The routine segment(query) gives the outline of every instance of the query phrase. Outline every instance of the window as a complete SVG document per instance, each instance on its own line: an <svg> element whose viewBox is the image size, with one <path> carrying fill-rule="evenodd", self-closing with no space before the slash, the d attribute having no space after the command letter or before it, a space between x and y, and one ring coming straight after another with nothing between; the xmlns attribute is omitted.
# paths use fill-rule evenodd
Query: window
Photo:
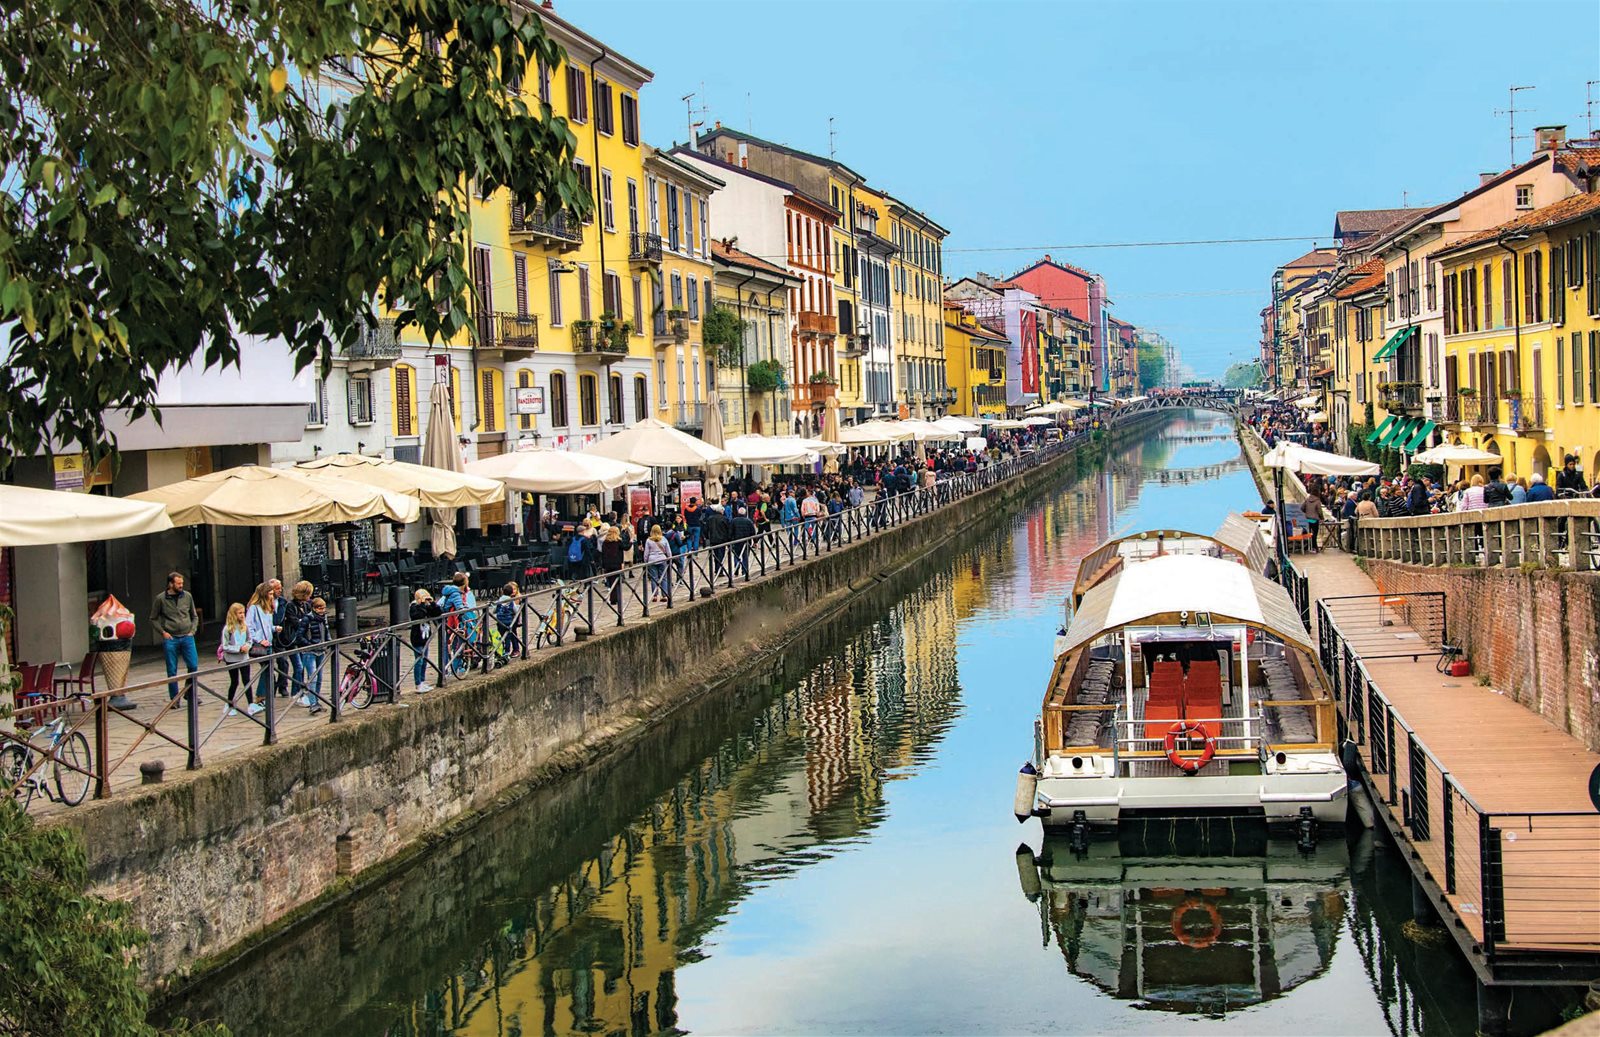
<svg viewBox="0 0 1600 1037"><path fill-rule="evenodd" d="M558 271L558 261L550 260L547 269L549 286L550 306L550 322L553 327L560 327L563 322L562 317L560 275Z"/></svg>
<svg viewBox="0 0 1600 1037"><path fill-rule="evenodd" d="M1514 316L1516 284L1512 259L1508 257L1502 260L1501 269L1502 293L1502 326L1510 326Z"/></svg>
<svg viewBox="0 0 1600 1037"><path fill-rule="evenodd" d="M668 239L667 243L668 247L678 251L680 243L679 204L679 190L677 186L668 183L666 189L668 230L667 235Z"/></svg>
<svg viewBox="0 0 1600 1037"><path fill-rule="evenodd" d="M307 427L321 427L326 424L327 410L327 391L325 381L317 377L313 382L313 399L308 408Z"/></svg>
<svg viewBox="0 0 1600 1037"><path fill-rule="evenodd" d="M632 279L633 312L634 316L633 323L633 334L640 336L644 334L645 315L643 305L642 278L637 276Z"/></svg>
<svg viewBox="0 0 1600 1037"><path fill-rule="evenodd" d="M642 420L648 417L647 406L647 378L641 374L634 377L634 404L635 420Z"/></svg>
<svg viewBox="0 0 1600 1037"><path fill-rule="evenodd" d="M568 65L566 71L567 105L569 119L574 122L582 123L587 121L588 109L587 77L583 70L575 66Z"/></svg>
<svg viewBox="0 0 1600 1037"><path fill-rule="evenodd" d="M519 390L533 387L533 373L526 369L518 369L516 376L516 383ZM518 413L517 418L518 426L521 431L530 431L533 427L534 415L526 413Z"/></svg>
<svg viewBox="0 0 1600 1037"><path fill-rule="evenodd" d="M599 424L598 380L596 375L589 373L579 374L580 416L580 425L594 426Z"/></svg>
<svg viewBox="0 0 1600 1037"><path fill-rule="evenodd" d="M1407 280L1409 292L1409 313L1416 314L1419 310L1420 297L1419 276L1419 261L1411 261Z"/></svg>
<svg viewBox="0 0 1600 1037"><path fill-rule="evenodd" d="M1425 289L1426 293L1426 307L1431 311L1437 307L1437 264L1427 260L1425 269L1426 273Z"/></svg>
<svg viewBox="0 0 1600 1037"><path fill-rule="evenodd" d="M416 435L418 414L417 413L415 369L409 365L399 364L392 369L393 407L393 429L395 437L410 437Z"/></svg>
<svg viewBox="0 0 1600 1037"><path fill-rule="evenodd" d="M692 369L693 389L693 400L697 402L701 400L701 376L700 357L698 348L691 347L690 365Z"/></svg>
<svg viewBox="0 0 1600 1037"><path fill-rule="evenodd" d="M1600 331L1589 331L1588 368L1588 399L1594 402L1600 402Z"/></svg>
<svg viewBox="0 0 1600 1037"><path fill-rule="evenodd" d="M671 276L670 282L671 288L671 309L682 311L685 307L683 296L683 282L681 274L674 272Z"/></svg>
<svg viewBox="0 0 1600 1037"><path fill-rule="evenodd" d="M585 321L592 320L590 293L590 286L589 269L587 265L578 265L577 270L577 278L579 301L579 318Z"/></svg>
<svg viewBox="0 0 1600 1037"><path fill-rule="evenodd" d="M664 408L667 395L667 360L663 357L658 357L656 362L657 382L657 397L658 405Z"/></svg>
<svg viewBox="0 0 1600 1037"><path fill-rule="evenodd" d="M1574 405L1582 405L1584 401L1584 381L1583 377L1584 361L1584 340L1581 332L1573 332L1570 340L1571 358L1571 375L1572 401Z"/></svg>
<svg viewBox="0 0 1600 1037"><path fill-rule="evenodd" d="M551 104L551 78L550 69L542 58L537 60L538 82L538 96L540 101L545 104Z"/></svg>
<svg viewBox="0 0 1600 1037"><path fill-rule="evenodd" d="M646 187L649 209L649 232L659 236L660 230L660 205L659 188L656 180L652 177L647 179Z"/></svg>
<svg viewBox="0 0 1600 1037"><path fill-rule="evenodd" d="M686 387L686 375L683 348L680 346L675 349L675 355L677 371L677 397L680 407L687 398Z"/></svg>
<svg viewBox="0 0 1600 1037"><path fill-rule="evenodd" d="M1485 263L1482 274L1483 319L1481 327L1486 330L1494 327L1493 313L1492 264Z"/></svg>
<svg viewBox="0 0 1600 1037"><path fill-rule="evenodd" d="M702 257L709 258L710 253L709 244L709 204L708 199L697 199L699 222L699 233L700 253Z"/></svg>
<svg viewBox="0 0 1600 1037"><path fill-rule="evenodd" d="M1566 352L1558 335L1554 352L1556 364L1556 388L1557 392L1556 407L1563 407L1565 403L1567 390L1566 377ZM1573 351L1576 355L1579 336L1574 333Z"/></svg>
<svg viewBox="0 0 1600 1037"><path fill-rule="evenodd" d="M708 277L702 280L704 303L704 312L709 316L713 307L713 300L712 281Z"/></svg>
<svg viewBox="0 0 1600 1037"><path fill-rule="evenodd" d="M552 426L562 428L569 426L568 411L567 382L565 372L552 372L549 378L549 410Z"/></svg>
<svg viewBox="0 0 1600 1037"><path fill-rule="evenodd" d="M611 232L616 230L613 194L613 179L610 171L602 168L600 176L602 217L604 229Z"/></svg>
<svg viewBox="0 0 1600 1037"><path fill-rule="evenodd" d="M621 375L613 373L609 377L609 391L608 395L609 411L608 420L614 424L623 424L626 420L623 404L623 384Z"/></svg>
<svg viewBox="0 0 1600 1037"><path fill-rule="evenodd" d="M1566 291L1565 256L1561 248L1553 246L1550 250L1549 295L1549 320L1554 323L1561 323L1565 317L1565 295Z"/></svg>
<svg viewBox="0 0 1600 1037"><path fill-rule="evenodd" d="M629 229L630 235L638 235L640 228L639 198L638 196L639 186L636 180L629 178L627 182L627 192L629 215Z"/></svg>
<svg viewBox="0 0 1600 1037"><path fill-rule="evenodd" d="M603 287L604 291L603 310L620 323L624 318L622 303L621 277L616 272L606 271L603 276Z"/></svg>
<svg viewBox="0 0 1600 1037"><path fill-rule="evenodd" d="M585 225L594 221L595 197L592 171L588 165L579 160L574 160L574 169L577 174L584 193L589 199L591 206L588 214L584 219Z"/></svg>
<svg viewBox="0 0 1600 1037"><path fill-rule="evenodd" d="M622 131L622 136L625 144L636 147L639 143L639 132L637 98L630 94L623 92L620 100Z"/></svg>
<svg viewBox="0 0 1600 1037"><path fill-rule="evenodd" d="M698 321L700 317L699 294L696 290L694 279L691 277L688 281L687 303L688 307L688 316L691 321Z"/></svg>
<svg viewBox="0 0 1600 1037"><path fill-rule="evenodd" d="M371 379L364 377L350 377L347 382L347 398L349 423L354 426L367 426L373 423L373 392Z"/></svg>
<svg viewBox="0 0 1600 1037"><path fill-rule="evenodd" d="M480 379L478 401L479 430L486 433L494 433L502 431L502 421L501 417L502 373L496 368L484 368L480 370Z"/></svg>
<svg viewBox="0 0 1600 1037"><path fill-rule="evenodd" d="M1391 322L1396 318L1396 273L1392 271L1386 274L1386 295L1387 317Z"/></svg>
<svg viewBox="0 0 1600 1037"><path fill-rule="evenodd" d="M594 113L596 130L601 134L610 135L614 132L614 119L612 103L612 88L609 83L597 77L594 81Z"/></svg>
<svg viewBox="0 0 1600 1037"><path fill-rule="evenodd" d="M460 371L452 366L449 370L448 395L450 410L455 430L459 434L461 430L461 410Z"/></svg>
<svg viewBox="0 0 1600 1037"><path fill-rule="evenodd" d="M1518 184L1515 189L1515 204L1517 209L1533 209L1533 186L1529 184Z"/></svg>
<svg viewBox="0 0 1600 1037"><path fill-rule="evenodd" d="M521 253L513 253L513 260L516 313L520 316L527 316L529 312L528 285L526 256Z"/></svg>

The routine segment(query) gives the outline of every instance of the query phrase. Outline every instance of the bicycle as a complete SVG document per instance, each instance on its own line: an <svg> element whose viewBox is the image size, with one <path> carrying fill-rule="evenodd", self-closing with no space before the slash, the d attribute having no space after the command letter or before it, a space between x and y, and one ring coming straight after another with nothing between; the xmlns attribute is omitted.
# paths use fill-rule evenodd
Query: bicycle
<svg viewBox="0 0 1600 1037"><path fill-rule="evenodd" d="M49 800L71 806L79 805L85 799L94 780L88 740L81 731L67 731L67 718L62 714L28 736L28 743L10 742L0 749L0 783L10 787L12 794L21 800L23 811L27 810L35 793L41 793ZM44 776L45 766L33 771L37 753L43 751L53 762L50 769L55 791L51 792L50 784ZM42 735L47 740L45 745L36 747L34 741Z"/></svg>
<svg viewBox="0 0 1600 1037"><path fill-rule="evenodd" d="M487 639L479 636L479 626L483 624L485 617L448 614L446 622L446 665L452 675L459 679L465 676L471 669L479 667L486 669L491 657Z"/></svg>
<svg viewBox="0 0 1600 1037"><path fill-rule="evenodd" d="M366 636L359 641L354 656L349 663L349 667L341 677L338 690L342 704L360 710L366 708L373 702L379 682L374 666L375 661L384 649L383 639L376 636Z"/></svg>
<svg viewBox="0 0 1600 1037"><path fill-rule="evenodd" d="M555 587L559 596L557 603L544 618L535 634L535 648L541 647L547 644L556 644L561 635L564 617L580 615L583 602L583 588L581 584L572 584L556 581Z"/></svg>

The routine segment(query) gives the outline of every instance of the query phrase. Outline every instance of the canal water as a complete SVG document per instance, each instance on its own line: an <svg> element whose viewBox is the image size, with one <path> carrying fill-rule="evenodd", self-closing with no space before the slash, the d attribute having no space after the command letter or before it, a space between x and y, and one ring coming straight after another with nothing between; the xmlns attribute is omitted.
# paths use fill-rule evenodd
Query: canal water
<svg viewBox="0 0 1600 1037"><path fill-rule="evenodd" d="M1450 945L1410 926L1409 872L1394 850L1368 834L1329 837L1310 855L1289 844L1244 841L1226 857L1147 856L1109 841L1078 855L1010 816L1015 771L1025 757L1076 561L1106 537L1156 525L1206 531L1259 500L1227 420L1191 411L1091 459L1019 515L999 515L956 547L861 595L848 610L599 767L530 796L377 888L305 924L160 1010L164 1018L219 1019L241 1035L523 1035L569 1033L1052 1033L1471 1034L1475 1027L1473 977ZM1560 1004L1533 996L1517 1002L1516 1029L1531 1034L1559 1021Z"/></svg>

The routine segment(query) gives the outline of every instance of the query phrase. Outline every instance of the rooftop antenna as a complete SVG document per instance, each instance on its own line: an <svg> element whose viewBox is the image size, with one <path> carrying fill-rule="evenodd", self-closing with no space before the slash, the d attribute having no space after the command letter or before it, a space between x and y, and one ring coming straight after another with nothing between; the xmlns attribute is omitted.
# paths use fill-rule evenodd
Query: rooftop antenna
<svg viewBox="0 0 1600 1037"><path fill-rule="evenodd" d="M830 115L828 119L828 126L829 148L830 160L836 160L836 139L837 135L835 127L835 121L834 117Z"/></svg>
<svg viewBox="0 0 1600 1037"><path fill-rule="evenodd" d="M1523 138L1515 133L1515 114L1527 113L1530 109L1520 109L1516 107L1516 96L1518 92L1535 89L1532 85L1519 86L1513 85L1508 89L1509 97L1508 109L1496 110L1494 114L1507 116L1509 127L1509 141L1511 165L1516 166L1516 142Z"/></svg>
<svg viewBox="0 0 1600 1037"><path fill-rule="evenodd" d="M1595 134L1595 124L1594 120L1596 107L1600 102L1594 96L1594 87L1600 84L1600 80L1591 80L1586 82L1586 113L1587 135L1592 138Z"/></svg>
<svg viewBox="0 0 1600 1037"><path fill-rule="evenodd" d="M688 145L691 150L698 149L697 130L705 124L703 119L696 116L704 116L708 109L703 103L697 107L695 102L703 97L704 87L703 81L700 85L700 91L687 94L682 97L686 107L686 119L688 131Z"/></svg>
<svg viewBox="0 0 1600 1037"><path fill-rule="evenodd" d="M746 98L747 131L753 135L753 113L751 98L751 93L747 91Z"/></svg>

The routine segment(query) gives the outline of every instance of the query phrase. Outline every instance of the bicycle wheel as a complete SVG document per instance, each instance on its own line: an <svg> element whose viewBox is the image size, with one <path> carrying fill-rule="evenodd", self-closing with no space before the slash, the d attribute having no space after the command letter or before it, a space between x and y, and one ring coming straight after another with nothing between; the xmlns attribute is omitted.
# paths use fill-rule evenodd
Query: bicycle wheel
<svg viewBox="0 0 1600 1037"><path fill-rule="evenodd" d="M349 675L354 678L349 694L345 700L348 704L359 710L367 708L373 701L376 689L376 676L369 671Z"/></svg>
<svg viewBox="0 0 1600 1037"><path fill-rule="evenodd" d="M30 805L36 783L31 781L25 786L19 783L29 764L30 753L23 746L12 744L0 751L0 780L9 792L20 800L24 811Z"/></svg>
<svg viewBox="0 0 1600 1037"><path fill-rule="evenodd" d="M470 649L464 642L452 646L452 650L447 660L447 664L452 675L458 678L465 676L471 666L468 657Z"/></svg>
<svg viewBox="0 0 1600 1037"><path fill-rule="evenodd" d="M70 806L76 806L85 799L94 780L92 776L92 760L87 739L81 731L74 731L67 735L57 746L54 768L54 782L60 800Z"/></svg>

